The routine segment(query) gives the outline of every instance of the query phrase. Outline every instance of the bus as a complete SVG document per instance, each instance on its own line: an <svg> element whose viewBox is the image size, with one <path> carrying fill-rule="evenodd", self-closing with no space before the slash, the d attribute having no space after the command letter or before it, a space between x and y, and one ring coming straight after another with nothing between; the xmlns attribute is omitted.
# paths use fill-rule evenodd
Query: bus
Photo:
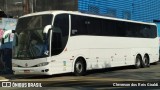
<svg viewBox="0 0 160 90"><path fill-rule="evenodd" d="M160 20L153 20L153 21L157 26L157 30L158 32L157 31L159 38L159 48L160 46ZM159 62L160 60L160 47L159 49Z"/></svg>
<svg viewBox="0 0 160 90"><path fill-rule="evenodd" d="M96 15L87 14L75 11L44 11L25 15L19 18L14 35L14 39L12 61L12 68L14 74L28 74L49 75L67 73L72 72L76 75L85 75L88 70L126 66L134 65L136 69L137 68L145 67L149 67L151 63L154 63L158 61L159 53L159 41L157 33L157 29L156 24L133 21L108 17Z"/></svg>

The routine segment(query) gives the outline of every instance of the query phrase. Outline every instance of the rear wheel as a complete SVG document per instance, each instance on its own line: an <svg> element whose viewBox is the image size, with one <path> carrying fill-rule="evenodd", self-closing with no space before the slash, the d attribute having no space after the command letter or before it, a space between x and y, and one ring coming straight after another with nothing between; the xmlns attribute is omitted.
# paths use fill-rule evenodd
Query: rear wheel
<svg viewBox="0 0 160 90"><path fill-rule="evenodd" d="M136 70L137 69L141 67L141 57L142 56L138 55L136 57L135 66Z"/></svg>
<svg viewBox="0 0 160 90"><path fill-rule="evenodd" d="M86 71L85 61L84 63L83 59L80 58L76 60L78 61L75 62L74 68L74 71L75 75L80 76L81 76L85 75Z"/></svg>
<svg viewBox="0 0 160 90"><path fill-rule="evenodd" d="M150 67L150 65L149 58L146 54L143 59L142 67Z"/></svg>

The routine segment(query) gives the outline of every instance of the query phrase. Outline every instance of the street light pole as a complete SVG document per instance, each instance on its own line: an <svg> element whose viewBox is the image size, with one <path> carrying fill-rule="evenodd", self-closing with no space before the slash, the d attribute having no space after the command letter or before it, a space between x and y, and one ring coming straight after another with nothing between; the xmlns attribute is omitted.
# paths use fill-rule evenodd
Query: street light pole
<svg viewBox="0 0 160 90"><path fill-rule="evenodd" d="M36 0L31 0L30 4L31 8L31 12L33 13L36 12Z"/></svg>
<svg viewBox="0 0 160 90"><path fill-rule="evenodd" d="M7 3L8 5L7 0L5 0L5 6L6 12L8 15L8 10L7 5Z"/></svg>
<svg viewBox="0 0 160 90"><path fill-rule="evenodd" d="M23 7L24 11L24 14L28 14L29 12L29 0L24 0L24 9Z"/></svg>
<svg viewBox="0 0 160 90"><path fill-rule="evenodd" d="M36 2L38 1L34 0L33 1L33 12L34 12L38 11L36 9Z"/></svg>

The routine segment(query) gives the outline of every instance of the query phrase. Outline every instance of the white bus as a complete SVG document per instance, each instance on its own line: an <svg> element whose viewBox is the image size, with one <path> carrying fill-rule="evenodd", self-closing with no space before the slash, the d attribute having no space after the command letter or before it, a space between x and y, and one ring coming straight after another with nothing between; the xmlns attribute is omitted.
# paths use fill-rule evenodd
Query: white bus
<svg viewBox="0 0 160 90"><path fill-rule="evenodd" d="M77 75L84 75L87 70L99 69L106 68L124 66L133 65L137 68L144 67L149 67L151 63L157 62L159 55L159 40L157 34L157 29L156 24L139 22L127 20L119 19L108 17L95 15L85 14L79 12L67 11L47 11L43 12L39 12L31 14L26 15L19 18L17 26L15 32L13 51L12 67L14 74L34 74L49 75L65 73L69 72L73 72Z"/></svg>

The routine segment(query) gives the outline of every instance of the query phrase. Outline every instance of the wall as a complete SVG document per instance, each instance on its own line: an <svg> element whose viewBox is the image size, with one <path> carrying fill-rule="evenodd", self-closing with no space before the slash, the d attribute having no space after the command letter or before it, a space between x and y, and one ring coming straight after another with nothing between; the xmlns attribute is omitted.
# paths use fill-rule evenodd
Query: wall
<svg viewBox="0 0 160 90"><path fill-rule="evenodd" d="M139 21L148 22L153 22L154 19L160 19L160 0L79 0L78 3L78 7L79 11L91 13L96 14L100 14L102 15L114 17L128 19Z"/></svg>
<svg viewBox="0 0 160 90"><path fill-rule="evenodd" d="M132 0L79 0L78 3L78 7L79 11L91 13L104 15L107 16L116 17L120 18L131 19L132 11ZM128 15L128 16L126 15L127 13Z"/></svg>
<svg viewBox="0 0 160 90"><path fill-rule="evenodd" d="M134 2L133 9L133 14L132 17L133 15L133 20L141 21L148 22L153 22L154 19L160 19L160 0L132 0L134 1L133 4Z"/></svg>

